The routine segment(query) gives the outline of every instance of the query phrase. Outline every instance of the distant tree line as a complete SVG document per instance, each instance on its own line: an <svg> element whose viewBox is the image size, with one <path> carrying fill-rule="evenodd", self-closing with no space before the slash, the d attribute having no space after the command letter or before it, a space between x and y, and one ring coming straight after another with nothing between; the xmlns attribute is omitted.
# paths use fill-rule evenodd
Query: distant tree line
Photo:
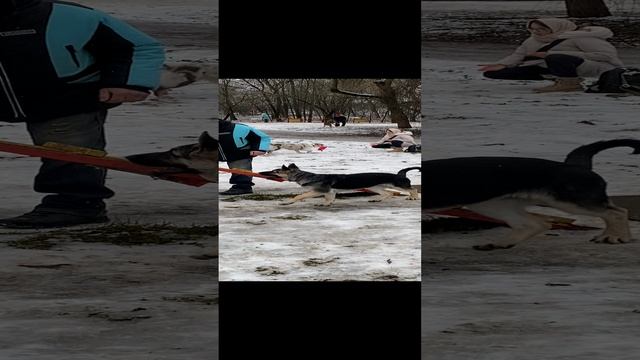
<svg viewBox="0 0 640 360"><path fill-rule="evenodd" d="M333 80L329 79L221 79L220 84L220 106L223 114L256 115L266 111L274 121L283 121L290 117L298 118L305 122L330 118L333 111L338 111L347 116L365 117L371 120L388 120L396 123L403 128L411 127L409 121L420 121L421 80L417 79L386 79L380 80L360 79Z"/></svg>

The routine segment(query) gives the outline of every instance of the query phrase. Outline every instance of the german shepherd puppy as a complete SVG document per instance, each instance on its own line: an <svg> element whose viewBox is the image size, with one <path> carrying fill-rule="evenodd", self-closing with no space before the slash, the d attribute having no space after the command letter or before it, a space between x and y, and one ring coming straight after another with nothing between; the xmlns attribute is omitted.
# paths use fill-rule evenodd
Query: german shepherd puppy
<svg viewBox="0 0 640 360"><path fill-rule="evenodd" d="M198 143L175 147L167 151L132 155L125 157L130 161L138 164L150 166L172 167L200 174L204 178L212 182L217 182L218 174L218 140L212 137L205 131L199 136Z"/></svg>
<svg viewBox="0 0 640 360"><path fill-rule="evenodd" d="M609 200L604 179L591 170L593 156L603 150L618 147L630 147L634 149L633 154L640 154L640 140L630 139L602 141L579 147L569 153L563 162L532 158L504 157L469 157L422 161L422 168L428 172L428 180L423 187L422 210L439 210L463 206L480 214L504 221L513 229L508 237L497 242L473 247L480 250L506 249L550 229L551 223L526 211L527 206L537 205L550 207L574 214L601 217L607 223L604 232L591 241L602 243L625 243L631 240L627 210L616 206Z"/></svg>
<svg viewBox="0 0 640 360"><path fill-rule="evenodd" d="M334 202L336 195L336 190L353 190L366 189L381 195L378 199L371 201L380 201L393 196L393 193L384 189L389 188L396 189L409 192L408 200L418 200L418 193L417 189L411 187L410 181L406 176L407 172L413 170L420 170L420 167L411 167L400 170L397 174L387 173L368 173L346 174L317 174L300 170L296 165L292 163L288 166L283 165L281 168L271 171L262 173L277 176L295 182L303 187L307 191L283 203L284 204L291 204L308 198L324 196L326 202L322 205L329 206Z"/></svg>

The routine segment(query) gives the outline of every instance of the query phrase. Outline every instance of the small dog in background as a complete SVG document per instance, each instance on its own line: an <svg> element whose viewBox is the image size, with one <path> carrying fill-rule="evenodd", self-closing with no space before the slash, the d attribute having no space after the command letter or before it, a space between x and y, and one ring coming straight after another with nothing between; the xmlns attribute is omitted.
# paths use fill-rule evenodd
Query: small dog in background
<svg viewBox="0 0 640 360"><path fill-rule="evenodd" d="M328 148L324 145L319 143L271 143L271 147L268 153L272 153L279 150L284 149L294 151L297 153L302 153L302 151L307 153L311 153L315 149L319 149L317 150L322 151Z"/></svg>
<svg viewBox="0 0 640 360"><path fill-rule="evenodd" d="M381 201L392 197L394 193L386 189L390 189L409 192L408 200L418 200L418 193L417 189L412 187L410 181L406 176L407 172L413 170L420 170L420 167L411 167L400 170L397 174L389 173L367 173L345 174L318 174L300 170L296 165L292 163L288 166L283 165L281 168L266 172L260 174L277 176L296 183L303 187L307 191L283 203L284 204L291 204L308 198L324 196L325 202L323 205L328 206L334 202L337 190L359 190L364 189L381 195L376 199L370 201Z"/></svg>
<svg viewBox="0 0 640 360"><path fill-rule="evenodd" d="M186 63L174 63L170 64L164 64L159 87L154 91L157 96L167 95L169 89L171 89L185 86L198 81L207 81L213 83L217 83L217 74L216 65L212 64Z"/></svg>
<svg viewBox="0 0 640 360"><path fill-rule="evenodd" d="M198 143L194 144L184 145L175 147L167 151L132 155L125 157L130 161L142 165L164 167L172 167L191 172L197 173L205 179L212 182L217 182L218 178L218 140L210 136L205 130L199 137Z"/></svg>
<svg viewBox="0 0 640 360"><path fill-rule="evenodd" d="M346 126L347 118L346 116L342 115L334 117L327 117L323 118L323 127L330 127L330 128L334 126L337 127L342 126Z"/></svg>

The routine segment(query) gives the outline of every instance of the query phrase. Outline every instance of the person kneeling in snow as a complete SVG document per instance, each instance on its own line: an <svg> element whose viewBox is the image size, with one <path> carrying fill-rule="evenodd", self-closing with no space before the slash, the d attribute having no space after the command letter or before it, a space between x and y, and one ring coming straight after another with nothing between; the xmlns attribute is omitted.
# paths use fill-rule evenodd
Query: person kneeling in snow
<svg viewBox="0 0 640 360"><path fill-rule="evenodd" d="M548 18L532 20L527 23L527 29L532 35L522 43L513 54L500 60L495 64L483 64L479 70L484 72L484 76L493 79L524 80L554 80L555 84L533 90L537 92L555 92L582 91L581 77L597 77L604 72L623 65L617 54L617 49L606 40L614 35L608 28L596 26L588 26L579 29L573 22L565 19Z"/></svg>
<svg viewBox="0 0 640 360"><path fill-rule="evenodd" d="M266 154L270 148L271 138L265 133L261 131L244 124L236 123L226 120L219 120L219 161L226 161L230 168L242 169L252 171L252 158L254 157ZM236 174L232 174L230 180L231 188L219 194L224 195L234 195L249 194L253 192L252 187L254 184L251 176Z"/></svg>
<svg viewBox="0 0 640 360"><path fill-rule="evenodd" d="M390 148L396 151L403 151L404 148L407 148L413 145L417 145L414 140L412 131L403 131L399 129L395 128L390 128L386 130L386 131L384 136L377 142L370 145L374 148Z"/></svg>

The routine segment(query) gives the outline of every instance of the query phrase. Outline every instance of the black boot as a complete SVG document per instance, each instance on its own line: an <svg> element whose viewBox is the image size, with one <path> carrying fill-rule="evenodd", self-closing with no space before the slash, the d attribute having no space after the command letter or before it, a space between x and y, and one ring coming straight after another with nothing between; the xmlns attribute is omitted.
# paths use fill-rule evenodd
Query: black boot
<svg viewBox="0 0 640 360"><path fill-rule="evenodd" d="M236 195L249 194L253 193L253 192L251 187L239 187L234 185L230 189L226 190L228 191L220 192L220 195Z"/></svg>
<svg viewBox="0 0 640 360"><path fill-rule="evenodd" d="M35 207L32 211L13 218L0 219L0 226L7 228L22 229L37 229L63 227L86 224L104 223L109 221L104 205L101 201L86 207L55 207L45 204L41 204Z"/></svg>

